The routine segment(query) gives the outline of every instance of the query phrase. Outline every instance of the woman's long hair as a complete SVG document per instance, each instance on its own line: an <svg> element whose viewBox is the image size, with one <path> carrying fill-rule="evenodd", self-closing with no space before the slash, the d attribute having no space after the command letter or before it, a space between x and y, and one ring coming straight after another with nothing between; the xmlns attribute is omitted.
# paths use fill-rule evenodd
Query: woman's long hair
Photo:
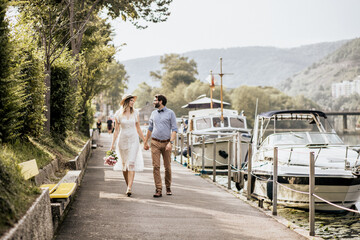
<svg viewBox="0 0 360 240"><path fill-rule="evenodd" d="M125 100L123 105L122 108L123 108L122 110L122 114L124 114L126 110L129 106L130 100L134 98L132 97L129 98ZM130 113L131 115L134 111L134 108L132 107L130 107Z"/></svg>

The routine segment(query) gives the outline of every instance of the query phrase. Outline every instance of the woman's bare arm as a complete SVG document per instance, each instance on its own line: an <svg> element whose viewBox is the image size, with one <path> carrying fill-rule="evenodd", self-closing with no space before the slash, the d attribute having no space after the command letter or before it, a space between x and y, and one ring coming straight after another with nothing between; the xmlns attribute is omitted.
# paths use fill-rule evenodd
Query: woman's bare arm
<svg viewBox="0 0 360 240"><path fill-rule="evenodd" d="M143 140L141 141L145 142L145 138L142 131L140 127L140 123L138 122L136 122L136 127L139 137Z"/></svg>
<svg viewBox="0 0 360 240"><path fill-rule="evenodd" d="M114 150L115 148L115 143L119 133L120 129L120 122L117 121L117 119L114 121L116 121L115 128L113 135L112 145L111 146L111 150Z"/></svg>

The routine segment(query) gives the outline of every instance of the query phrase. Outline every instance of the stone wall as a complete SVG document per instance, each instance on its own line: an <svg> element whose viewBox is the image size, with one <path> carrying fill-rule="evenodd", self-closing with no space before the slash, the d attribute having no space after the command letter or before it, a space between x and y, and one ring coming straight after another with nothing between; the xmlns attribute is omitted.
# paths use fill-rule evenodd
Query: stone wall
<svg viewBox="0 0 360 240"><path fill-rule="evenodd" d="M36 177L35 175L35 182L38 186L45 183L51 179L53 178L56 179L55 174L56 171L57 173L59 166L59 161L60 160L56 159L49 164L44 167L45 168L39 169L39 173Z"/></svg>
<svg viewBox="0 0 360 240"><path fill-rule="evenodd" d="M3 236L0 240L7 240L28 239L45 240L53 238L53 231L54 233L53 225L51 209L50 200L48 189L45 189L33 204L22 219L8 232Z"/></svg>

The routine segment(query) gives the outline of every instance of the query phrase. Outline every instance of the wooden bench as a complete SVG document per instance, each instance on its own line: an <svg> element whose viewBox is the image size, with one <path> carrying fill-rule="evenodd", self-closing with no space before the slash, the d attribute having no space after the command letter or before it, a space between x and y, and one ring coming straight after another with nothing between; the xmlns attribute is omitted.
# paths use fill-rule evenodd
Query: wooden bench
<svg viewBox="0 0 360 240"><path fill-rule="evenodd" d="M42 188L49 188L49 192L51 200L52 199L65 199L70 197L74 192L76 188L76 183L59 183L57 184L44 184L39 187ZM39 174L39 170L35 159L24 162L22 163L17 164L21 167L21 172L25 180L27 180Z"/></svg>

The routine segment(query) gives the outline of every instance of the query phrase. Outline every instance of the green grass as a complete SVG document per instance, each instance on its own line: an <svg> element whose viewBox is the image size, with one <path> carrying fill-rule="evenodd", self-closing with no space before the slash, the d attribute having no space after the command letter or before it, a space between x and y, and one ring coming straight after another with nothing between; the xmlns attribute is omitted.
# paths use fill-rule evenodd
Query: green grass
<svg viewBox="0 0 360 240"><path fill-rule="evenodd" d="M26 181L22 178L20 170L16 163L16 159L14 159L14 155L2 152L0 156L0 236L3 234L21 218L26 212L33 202L37 197L40 193L39 188L34 185L31 181Z"/></svg>
<svg viewBox="0 0 360 240"><path fill-rule="evenodd" d="M6 232L10 228L23 216L34 201L40 195L40 189L30 180L24 180L17 164L21 162L27 161L32 159L36 159L38 167L41 168L45 166L55 159L65 162L76 157L79 151L81 150L88 139L83 135L76 133L69 133L68 138L64 141L59 140L46 135L36 139L30 138L26 140L19 140L9 144L0 145L0 236ZM60 169L60 172L65 172L65 169ZM60 163L60 167L65 165Z"/></svg>

